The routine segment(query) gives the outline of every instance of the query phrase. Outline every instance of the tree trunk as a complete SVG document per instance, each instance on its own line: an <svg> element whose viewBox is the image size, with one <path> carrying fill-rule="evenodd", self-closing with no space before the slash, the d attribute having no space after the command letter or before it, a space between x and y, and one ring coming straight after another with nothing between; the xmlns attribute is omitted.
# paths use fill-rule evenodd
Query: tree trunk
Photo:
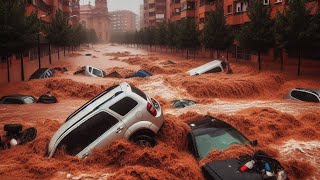
<svg viewBox="0 0 320 180"><path fill-rule="evenodd" d="M284 65L283 52L283 48L281 48L280 51L280 59L281 67L281 71L285 70L284 69Z"/></svg>
<svg viewBox="0 0 320 180"><path fill-rule="evenodd" d="M194 58L195 60L196 52L196 48L193 49Z"/></svg>
<svg viewBox="0 0 320 180"><path fill-rule="evenodd" d="M40 51L40 35L38 32L38 62L39 70L41 68L41 64Z"/></svg>
<svg viewBox="0 0 320 180"><path fill-rule="evenodd" d="M216 50L217 59L219 59L219 50Z"/></svg>
<svg viewBox="0 0 320 180"><path fill-rule="evenodd" d="M189 51L188 47L187 50L187 58L188 60Z"/></svg>
<svg viewBox="0 0 320 180"><path fill-rule="evenodd" d="M49 64L53 63L52 62L51 51L51 44L49 42L49 48L48 46L49 52Z"/></svg>
<svg viewBox="0 0 320 180"><path fill-rule="evenodd" d="M210 53L210 57L213 58L213 49L211 49Z"/></svg>
<svg viewBox="0 0 320 180"><path fill-rule="evenodd" d="M60 58L59 47L58 48L58 61Z"/></svg>
<svg viewBox="0 0 320 180"><path fill-rule="evenodd" d="M258 52L258 66L260 72L261 69L261 62L260 49Z"/></svg>
<svg viewBox="0 0 320 180"><path fill-rule="evenodd" d="M238 51L237 53L238 49L236 45L236 54L235 52L236 58L236 63L238 60Z"/></svg>
<svg viewBox="0 0 320 180"><path fill-rule="evenodd" d="M227 55L227 60L229 61L228 57L229 53L228 48L226 49Z"/></svg>
<svg viewBox="0 0 320 180"><path fill-rule="evenodd" d="M9 83L10 81L10 65L8 55L6 56L7 66L7 79Z"/></svg>
<svg viewBox="0 0 320 180"><path fill-rule="evenodd" d="M64 58L65 56L65 45L64 47Z"/></svg>
<svg viewBox="0 0 320 180"><path fill-rule="evenodd" d="M299 51L298 49L299 53L298 58L298 68L297 75L300 76L301 72L301 50L299 47Z"/></svg>
<svg viewBox="0 0 320 180"><path fill-rule="evenodd" d="M24 65L23 54L21 51L20 55L21 65L21 80L24 81L25 80L24 77Z"/></svg>

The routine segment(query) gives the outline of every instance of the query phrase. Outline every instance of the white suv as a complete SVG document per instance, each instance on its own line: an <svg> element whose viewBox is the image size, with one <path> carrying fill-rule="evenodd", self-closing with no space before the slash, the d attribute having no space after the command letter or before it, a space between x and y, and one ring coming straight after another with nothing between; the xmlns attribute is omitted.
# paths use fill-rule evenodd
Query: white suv
<svg viewBox="0 0 320 180"><path fill-rule="evenodd" d="M137 88L127 83L121 83L120 85L111 87L81 107L69 116L66 121L58 130L52 138L48 146L47 156L52 157L58 149L63 148L70 155L75 155L81 158L86 157L93 149L107 146L114 141L121 138L126 138L142 146L154 146L156 143L154 137L164 123L163 114L159 103Z"/></svg>

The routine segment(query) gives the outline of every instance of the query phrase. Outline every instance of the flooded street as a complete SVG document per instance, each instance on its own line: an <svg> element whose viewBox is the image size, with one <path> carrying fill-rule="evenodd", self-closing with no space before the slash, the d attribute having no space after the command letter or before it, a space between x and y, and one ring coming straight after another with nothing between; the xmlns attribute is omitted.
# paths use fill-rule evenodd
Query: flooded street
<svg viewBox="0 0 320 180"><path fill-rule="evenodd" d="M288 172L291 179L320 179L320 104L295 101L284 98L289 90L298 87L320 89L320 78L304 77L298 78L275 72L257 72L252 66L234 62L230 62L235 74L208 74L190 77L185 72L210 60L201 58L188 60L178 55L166 55L141 49L131 48L118 45L94 45L93 48L85 48L52 65L52 67L66 66L70 71L63 73L58 73L54 78L12 83L0 87L0 96L12 94L27 94L37 97L49 91L58 98L58 104L0 105L0 134L4 136L3 125L10 123L19 123L27 127L36 127L38 131L38 136L36 140L23 146L17 146L12 149L2 150L0 154L0 177L11 177L21 179L65 179L70 178L79 179L83 178L102 179L126 179L134 176L143 179L203 179L198 161L188 152L186 136L189 130L186 124L190 118L209 114L227 122L234 126L251 140L257 139L259 143L257 149L267 150L280 161ZM93 156L83 160L68 156L62 156L55 159L44 157L48 143L51 137L71 113L104 90L122 82L130 82L159 101L164 112L165 124L157 136L158 144L153 148L141 148L125 140L113 143L108 149L97 152ZM145 78L96 78L72 74L86 65L94 66L103 70L108 74L115 71L124 76L141 69L145 69L155 76ZM182 109L173 109L171 102L177 99L190 99L199 103Z"/></svg>

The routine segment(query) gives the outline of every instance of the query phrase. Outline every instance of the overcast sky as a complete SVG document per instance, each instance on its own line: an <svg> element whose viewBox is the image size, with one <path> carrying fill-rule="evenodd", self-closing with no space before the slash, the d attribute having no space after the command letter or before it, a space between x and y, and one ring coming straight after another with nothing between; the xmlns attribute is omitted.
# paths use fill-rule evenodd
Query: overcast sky
<svg viewBox="0 0 320 180"><path fill-rule="evenodd" d="M122 10L128 10L132 11L137 14L139 15L139 7L143 2L143 0L107 0L108 2L108 9L109 11ZM95 0L84 0L80 0L80 3L83 4L88 4L89 1L91 2L91 5L94 5Z"/></svg>

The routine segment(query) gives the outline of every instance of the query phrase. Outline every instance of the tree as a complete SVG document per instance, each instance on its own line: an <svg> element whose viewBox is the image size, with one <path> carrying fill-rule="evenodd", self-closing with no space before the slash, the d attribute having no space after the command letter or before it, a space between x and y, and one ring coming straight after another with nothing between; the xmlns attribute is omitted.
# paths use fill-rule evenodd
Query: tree
<svg viewBox="0 0 320 180"><path fill-rule="evenodd" d="M167 25L167 44L171 49L171 54L172 52L173 46L174 48L177 44L177 25L175 23L169 22Z"/></svg>
<svg viewBox="0 0 320 180"><path fill-rule="evenodd" d="M311 8L307 8L307 4L306 6L307 1L305 0L296 0L294 1L289 1L288 8L288 9L284 11L284 15L286 19L287 23L286 22L285 35L286 43L285 48L289 51L299 52L298 53L298 64L297 75L299 76L301 72L301 55L303 50L307 48L310 48L311 43L310 40L312 36L312 29L310 29L311 23L311 13L312 9ZM316 32L314 33L320 33L318 32L320 31Z"/></svg>
<svg viewBox="0 0 320 180"><path fill-rule="evenodd" d="M156 42L160 47L160 51L162 51L161 47L165 45L166 45L167 41L167 27L166 23L160 23L157 29L156 30Z"/></svg>
<svg viewBox="0 0 320 180"><path fill-rule="evenodd" d="M25 8L27 1L23 0L13 0L9 1L5 0L0 0L0 56L4 56L7 62L8 82L10 82L10 69L9 56L16 54L17 57L20 56L21 64L21 79L24 80L24 71L23 52L35 46L37 39L37 35L39 32L39 22L36 13L32 13L29 17L25 16Z"/></svg>
<svg viewBox="0 0 320 180"><path fill-rule="evenodd" d="M88 43L93 43L94 44L98 42L98 38L96 33L94 29L89 29L87 32L87 39Z"/></svg>
<svg viewBox="0 0 320 180"><path fill-rule="evenodd" d="M61 10L57 10L55 16L52 21L50 25L46 27L47 37L48 40L50 44L52 44L58 47L58 59L60 58L59 49L59 47L68 45L70 39L69 38L71 26L68 24L68 19L64 17L63 13Z"/></svg>
<svg viewBox="0 0 320 180"><path fill-rule="evenodd" d="M270 19L271 8L262 4L264 3L260 0L252 0L254 1L250 1L250 6L248 12L248 16L250 20L247 24L243 25L239 33L238 38L240 45L241 46L257 52L258 54L258 58L259 70L261 70L261 52L267 50L271 47L272 47L274 39L273 36L272 25L273 24L271 18Z"/></svg>
<svg viewBox="0 0 320 180"><path fill-rule="evenodd" d="M285 69L284 68L283 55L283 50L286 45L287 42L285 38L286 34L286 28L287 22L286 18L283 14L278 11L277 11L275 19L274 28L273 27L274 33L275 43L275 47L279 49L280 50L280 54L281 70Z"/></svg>
<svg viewBox="0 0 320 180"><path fill-rule="evenodd" d="M219 57L219 51L227 49L233 42L234 38L230 26L226 25L226 19L224 15L223 6L219 5L216 10L210 13L208 17L207 21L204 26L202 37L202 41L205 47L211 49L211 50L216 48L218 57Z"/></svg>
<svg viewBox="0 0 320 180"><path fill-rule="evenodd" d="M178 25L178 32L179 32L177 37L178 37L177 43L178 47L187 49L187 60L188 58L189 52L189 48L193 48L195 50L200 44L198 27L197 26L194 19L185 19L181 21L180 22Z"/></svg>

